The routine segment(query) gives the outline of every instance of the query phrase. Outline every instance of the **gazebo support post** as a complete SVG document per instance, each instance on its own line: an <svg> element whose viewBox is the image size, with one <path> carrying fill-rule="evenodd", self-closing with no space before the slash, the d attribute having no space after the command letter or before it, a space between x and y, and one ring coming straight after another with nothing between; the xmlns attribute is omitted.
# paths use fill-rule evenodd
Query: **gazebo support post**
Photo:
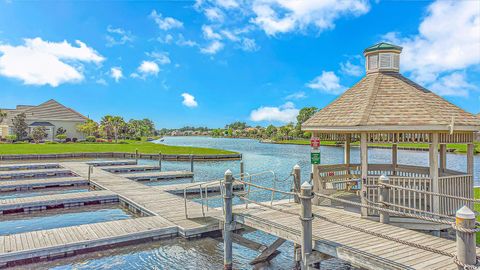
<svg viewBox="0 0 480 270"><path fill-rule="evenodd" d="M440 144L440 172L443 174L445 172L446 166L446 144Z"/></svg>
<svg viewBox="0 0 480 270"><path fill-rule="evenodd" d="M438 166L439 162L438 157L438 147L439 137L438 133L432 133L432 139L430 144L429 153L430 177L431 181L431 191L438 193L439 191L439 181ZM431 207L431 211L435 213L439 213L439 203L440 201L438 196L433 196L433 204ZM438 233L434 231L434 234L439 236L439 230Z"/></svg>
<svg viewBox="0 0 480 270"><path fill-rule="evenodd" d="M468 145L467 143L467 174L473 175L474 161L474 145L473 143L469 143Z"/></svg>
<svg viewBox="0 0 480 270"><path fill-rule="evenodd" d="M347 134L346 137L344 148L344 162L347 166L347 173L350 174L350 162L351 164L350 158L351 140L351 134Z"/></svg>
<svg viewBox="0 0 480 270"><path fill-rule="evenodd" d="M395 176L397 174L396 169L397 171L398 159L398 146L395 142L393 145L392 143L392 167L393 175Z"/></svg>
<svg viewBox="0 0 480 270"><path fill-rule="evenodd" d="M365 184L367 184L368 170L368 152L367 137L367 133L362 131L360 141L361 168L361 173L362 183L361 192L360 197L361 195L361 201L363 204L367 204L367 190ZM368 209L362 206L361 211L361 216L365 218L368 214Z"/></svg>
<svg viewBox="0 0 480 270"><path fill-rule="evenodd" d="M320 180L318 169L318 167L320 165L313 164L311 166L311 177L312 181L311 182L313 186L313 192L316 193L323 193L325 188L324 187L324 182L323 184ZM312 201L314 205L319 205L319 201L318 197L314 197ZM320 133L316 132L312 132L312 138L314 137L318 137Z"/></svg>

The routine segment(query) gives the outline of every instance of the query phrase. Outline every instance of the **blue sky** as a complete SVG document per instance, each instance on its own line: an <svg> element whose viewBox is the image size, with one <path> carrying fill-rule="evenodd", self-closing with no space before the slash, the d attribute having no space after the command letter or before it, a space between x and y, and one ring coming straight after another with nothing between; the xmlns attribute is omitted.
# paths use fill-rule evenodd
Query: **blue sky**
<svg viewBox="0 0 480 270"><path fill-rule="evenodd" d="M19 2L1 0L0 5L0 108L13 107L17 104L37 104L53 98L96 120L106 114L122 115L125 119L148 117L155 121L158 128L172 128L187 125L221 127L233 121L245 121L252 125L281 124L293 120L301 107L308 106L323 107L364 76L363 49L380 41L388 41L405 47L401 57L401 73L472 113L480 113L480 1L378 1L348 0L338 1L238 0L134 2L108 1L101 3L87 1L77 2Z"/></svg>

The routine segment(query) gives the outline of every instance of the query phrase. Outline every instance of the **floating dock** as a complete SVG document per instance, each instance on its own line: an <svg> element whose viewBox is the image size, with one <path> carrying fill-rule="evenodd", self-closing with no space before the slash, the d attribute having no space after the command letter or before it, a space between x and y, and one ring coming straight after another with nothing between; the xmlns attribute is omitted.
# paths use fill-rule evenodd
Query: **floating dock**
<svg viewBox="0 0 480 270"><path fill-rule="evenodd" d="M121 173L138 172L159 171L161 170L161 167L157 166L147 165L121 165L117 166L106 166L102 167L102 169L112 173Z"/></svg>
<svg viewBox="0 0 480 270"><path fill-rule="evenodd" d="M137 181L155 181L172 179L187 178L192 178L194 177L194 173L189 171L166 171L164 172L150 172L136 173L118 174L122 177Z"/></svg>
<svg viewBox="0 0 480 270"><path fill-rule="evenodd" d="M19 180L9 181L0 181L0 191L4 192L9 191L14 191L27 190L47 188L57 187L78 186L84 185L88 185L90 183L85 178L79 177L57 177L53 178L46 178L27 180L17 181Z"/></svg>
<svg viewBox="0 0 480 270"><path fill-rule="evenodd" d="M15 171L11 170L0 171L0 180L15 180L22 179L48 177L54 177L75 176L70 170L64 169L58 168L60 169L36 169L38 170L32 169Z"/></svg>

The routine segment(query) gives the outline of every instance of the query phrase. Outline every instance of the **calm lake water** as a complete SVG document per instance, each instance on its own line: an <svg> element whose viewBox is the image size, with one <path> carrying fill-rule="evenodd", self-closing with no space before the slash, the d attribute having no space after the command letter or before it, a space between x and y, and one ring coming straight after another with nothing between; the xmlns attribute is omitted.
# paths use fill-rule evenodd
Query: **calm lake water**
<svg viewBox="0 0 480 270"><path fill-rule="evenodd" d="M223 244L221 239L215 238L205 238L187 241L181 238L177 238L98 252L36 265L34 269L208 269L223 269ZM164 144L175 145L219 148L241 152L245 163L246 172L254 173L269 170L275 171L278 179L283 181L290 173L292 168L296 163L301 166L303 179L308 180L310 169L309 157L310 146L292 145L262 144L255 140L245 139L231 139L199 137L166 137ZM195 181L204 181L222 178L225 170L230 169L235 173L239 173L239 161L225 161L221 162L195 162ZM281 248L282 253L274 259L268 269L292 269L293 256L292 251L294 246L290 243L285 243ZM252 269L248 262L259 254L234 244L234 261L235 269ZM428 153L417 151L405 151L399 150L399 163L428 166ZM321 147L321 154L322 164L340 163L343 159L343 149L339 147ZM369 161L373 163L391 163L390 149L369 149ZM462 171L466 171L466 155L448 154L447 159L448 168ZM266 244L272 243L276 238L267 234L259 232L246 233L247 237ZM355 269L347 264L334 259L326 261L322 264L323 269ZM190 169L190 164L186 162L162 162L163 170ZM476 155L475 160L475 184L480 186L480 156ZM257 200L269 200L270 193L259 193L251 197ZM359 148L352 148L352 162L359 162ZM149 185L157 185L191 181L186 179L164 182L149 183ZM271 185L271 176L266 176L259 180L263 185ZM290 189L290 181L277 187L286 190ZM142 164L155 164L155 161L141 160ZM24 269L33 269L31 264Z"/></svg>

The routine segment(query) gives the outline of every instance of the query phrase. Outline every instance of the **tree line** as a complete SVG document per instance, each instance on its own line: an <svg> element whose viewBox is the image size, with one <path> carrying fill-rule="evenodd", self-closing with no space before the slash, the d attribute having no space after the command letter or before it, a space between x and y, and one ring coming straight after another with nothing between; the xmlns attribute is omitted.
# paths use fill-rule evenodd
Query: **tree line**
<svg viewBox="0 0 480 270"><path fill-rule="evenodd" d="M139 140L143 137L149 137L157 135L153 121L146 118L141 120L131 119L127 122L120 116L105 115L107 116L102 117L101 121L98 123L90 119L83 124L77 126L78 131L86 135L86 140L91 141L97 138L113 139L116 143L120 139L132 139Z"/></svg>

